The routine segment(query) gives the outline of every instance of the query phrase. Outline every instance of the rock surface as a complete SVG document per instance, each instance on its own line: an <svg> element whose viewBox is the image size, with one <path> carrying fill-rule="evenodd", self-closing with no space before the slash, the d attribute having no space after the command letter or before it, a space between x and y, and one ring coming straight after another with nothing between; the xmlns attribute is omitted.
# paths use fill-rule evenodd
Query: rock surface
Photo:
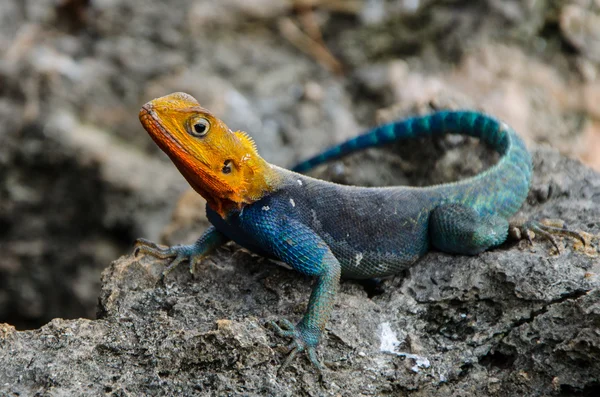
<svg viewBox="0 0 600 397"><path fill-rule="evenodd" d="M567 2L518 0L452 1L340 0L291 3L278 0L179 0L177 8L161 0L40 1L2 0L0 4L0 252L0 320L24 329L36 328L56 317L93 317L100 288L99 274L109 261L129 250L135 237L158 238L187 184L142 130L136 116L140 106L151 98L181 89L192 94L234 128L250 131L265 159L286 167L395 113L397 107L428 106L431 100L449 96L465 106L480 108L509 122L529 142L545 142L600 169L600 66L597 62L596 30L597 7L590 1ZM341 69L341 75L332 74L331 57ZM322 59L323 48L333 55Z"/></svg>
<svg viewBox="0 0 600 397"><path fill-rule="evenodd" d="M334 396L387 395L436 396L597 395L600 376L600 264L597 251L600 228L600 176L575 161L562 158L554 150L541 149L536 152L534 186L521 215L564 219L573 227L588 231L591 244L586 250L578 243L566 240L560 253L553 253L548 243L538 242L532 247L524 242L508 244L475 257L455 256L430 252L404 274L385 281L381 292L349 280L343 282L320 354L327 368L321 381L303 356L278 378L275 373L284 356L285 341L275 336L264 320L281 318L299 319L310 294L311 281L231 244L196 266L193 276L183 265L161 280L165 262L149 257L124 256L111 264L103 273L98 320L53 320L38 330L18 331L7 325L0 327L0 390L6 395L275 395L330 395Z"/></svg>
<svg viewBox="0 0 600 397"><path fill-rule="evenodd" d="M0 321L0 393L0 397L13 391L26 395L252 394L371 395L399 394L444 395L599 395L597 363L597 260L569 247L558 257L543 243L532 249L512 244L476 258L457 258L432 253L409 272L384 283L384 294L376 286L345 282L321 354L330 368L321 384L301 358L282 380L273 378L286 342L274 337L261 319L282 316L299 319L310 290L310 281L230 247L201 265L193 278L182 268L161 282L158 277L162 264L147 258L124 258L112 265L101 282L100 272L114 259L130 251L134 238L144 237L172 244L192 241L206 226L202 200L187 192L187 184L138 124L137 111L146 100L178 90L188 91L233 127L250 131L265 159L284 167L381 121L446 106L480 108L509 122L530 144L539 143L535 185L524 213L563 218L576 227L598 235L598 176L545 147L551 146L600 170L600 65L598 61L598 1L464 0L340 0L293 2L274 0L179 0L176 7L162 0L1 0L0 7ZM421 185L442 182L473 174L495 160L471 140L450 139L400 145L396 152L372 151L317 171L317 175L344 183ZM381 353L381 349L414 354L428 361ZM100 320L94 320L101 293Z"/></svg>

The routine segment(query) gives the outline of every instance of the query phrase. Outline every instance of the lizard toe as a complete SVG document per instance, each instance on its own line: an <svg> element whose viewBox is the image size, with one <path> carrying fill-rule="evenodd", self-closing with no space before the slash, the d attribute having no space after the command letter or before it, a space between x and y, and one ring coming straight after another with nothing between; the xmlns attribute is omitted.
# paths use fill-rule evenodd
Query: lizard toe
<svg viewBox="0 0 600 397"><path fill-rule="evenodd" d="M316 348L319 342L318 333L313 330L307 329L301 322L297 325L292 324L290 321L284 319L280 321L283 327L283 328L273 321L270 322L278 336L292 338L292 342L287 346L288 352L286 358L278 370L278 374L281 374L284 369L288 367L298 354L298 353L305 352L311 364L315 366L321 374L323 367L319 361L316 354Z"/></svg>
<svg viewBox="0 0 600 397"><path fill-rule="evenodd" d="M167 275L182 263L187 261L190 265L190 273L194 274L194 264L205 256L203 252L197 252L196 245L178 245L167 247L162 247L155 243L145 239L139 239L135 241L134 250L134 254L136 257L142 254L150 255L160 259L172 259L162 272L163 277Z"/></svg>
<svg viewBox="0 0 600 397"><path fill-rule="evenodd" d="M286 319L282 319L278 321L280 321L282 326L278 325L276 321L269 321L269 323L274 329L278 336L283 337L295 337L297 333L296 326Z"/></svg>
<svg viewBox="0 0 600 397"><path fill-rule="evenodd" d="M568 228L561 220L544 220L542 221L528 221L515 226L520 231L520 235L525 236L531 245L533 244L532 235L537 235L549 241L554 246L558 253L561 253L561 248L555 236L568 237L581 241L584 247L585 247L587 243L585 237L579 232Z"/></svg>

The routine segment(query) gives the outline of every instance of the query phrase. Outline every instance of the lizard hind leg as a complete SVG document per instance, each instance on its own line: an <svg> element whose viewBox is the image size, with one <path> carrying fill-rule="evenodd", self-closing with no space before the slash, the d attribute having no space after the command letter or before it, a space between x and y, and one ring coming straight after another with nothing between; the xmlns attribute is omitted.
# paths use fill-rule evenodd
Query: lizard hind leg
<svg viewBox="0 0 600 397"><path fill-rule="evenodd" d="M508 221L504 218L497 215L481 215L474 209L468 206L460 204L445 204L437 207L431 212L429 223L429 233L432 245L437 249L444 252L470 255L474 255L503 243L507 238L509 227Z"/></svg>
<svg viewBox="0 0 600 397"><path fill-rule="evenodd" d="M564 222L559 220L543 220L541 221L519 221L511 222L509 228L509 234L512 239L519 240L525 238L533 245L533 236L538 235L551 242L559 253L561 250L555 236L569 237L581 241L584 248L587 245L585 237L579 232L568 228Z"/></svg>

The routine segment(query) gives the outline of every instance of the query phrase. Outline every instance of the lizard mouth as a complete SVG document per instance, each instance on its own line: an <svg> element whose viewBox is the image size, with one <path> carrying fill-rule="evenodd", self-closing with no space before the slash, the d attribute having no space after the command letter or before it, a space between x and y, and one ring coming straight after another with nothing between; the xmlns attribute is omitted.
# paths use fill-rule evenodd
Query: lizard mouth
<svg viewBox="0 0 600 397"><path fill-rule="evenodd" d="M139 113L139 119L142 124L146 130L152 130L152 134L157 130L159 130L155 132L166 134L166 130L162 126L152 104L149 102L142 106Z"/></svg>
<svg viewBox="0 0 600 397"><path fill-rule="evenodd" d="M173 146L179 151L189 154L189 151L164 127L151 102L148 102L141 107L139 114L139 119L144 128L160 147L168 154L173 151Z"/></svg>

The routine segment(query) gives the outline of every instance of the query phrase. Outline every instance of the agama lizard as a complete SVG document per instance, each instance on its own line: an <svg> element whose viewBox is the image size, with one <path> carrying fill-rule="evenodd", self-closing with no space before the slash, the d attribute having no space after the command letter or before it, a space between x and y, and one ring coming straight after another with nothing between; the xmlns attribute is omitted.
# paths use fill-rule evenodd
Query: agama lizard
<svg viewBox="0 0 600 397"><path fill-rule="evenodd" d="M502 155L495 165L475 176L461 181L421 188L400 186L372 188L341 185L309 177L268 163L260 157L253 141L245 132L233 131L186 93L174 93L149 102L142 107L138 118L151 137L168 156L193 188L207 201L206 214L212 225L193 245L177 245L165 248L143 239L136 241L136 251L171 260L166 272L186 260L192 266L219 246L231 240L256 253L283 261L302 274L316 277L306 313L296 326L287 320L272 324L279 335L292 338L289 354L279 370L285 368L299 352L305 351L313 364L320 368L315 351L331 313L340 278L371 279L392 275L405 269L431 249L457 254L474 255L505 242L512 226L508 220L521 206L528 194L532 173L531 157L522 140L508 125L482 113L471 111L441 111L428 115L385 124L333 148L295 167L300 172L355 151L395 141L452 133L477 137ZM553 234L571 236L586 241L577 232L532 221L513 226L524 234L533 231L549 239L556 245Z"/></svg>

